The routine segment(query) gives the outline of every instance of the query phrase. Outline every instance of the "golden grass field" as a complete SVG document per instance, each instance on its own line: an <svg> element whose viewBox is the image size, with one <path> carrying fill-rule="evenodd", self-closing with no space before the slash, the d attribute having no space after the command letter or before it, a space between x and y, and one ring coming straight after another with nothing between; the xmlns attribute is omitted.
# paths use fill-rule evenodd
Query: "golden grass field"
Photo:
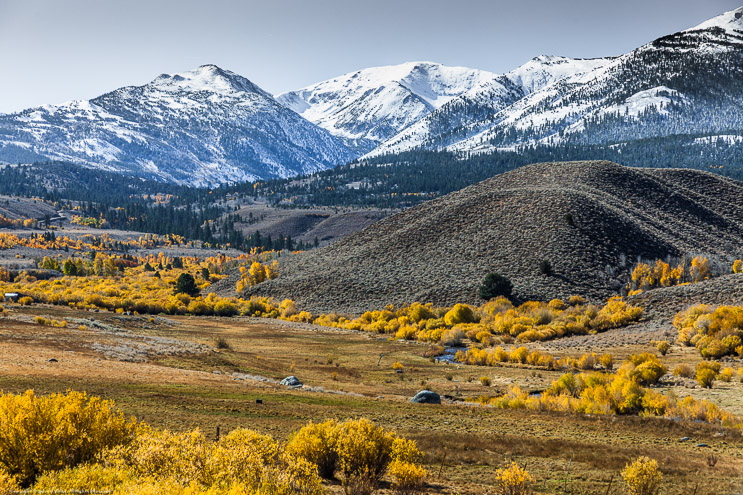
<svg viewBox="0 0 743 495"><path fill-rule="evenodd" d="M677 422L666 419L614 416L591 416L522 410L504 410L465 403L462 399L497 394L513 383L530 390L544 389L562 373L509 365L491 368L434 362L423 356L428 346L420 343L388 341L384 336L280 321L248 318L126 316L39 305L27 307L4 303L10 315L0 319L0 389L16 393L32 388L41 393L80 390L115 401L120 409L157 427L179 430L198 427L210 435L243 426L283 439L308 421L365 417L417 441L430 474L427 493L489 493L496 469L512 458L537 478L537 493L614 494L626 493L619 472L630 459L643 454L658 460L664 476L663 493L669 495L742 493L743 489L743 435L710 424ZM743 415L743 384L736 380L729 383L716 382L714 389L679 389L676 394L708 399L736 414ZM108 326L101 328L77 329L77 324L62 328L38 325L32 319L38 315L72 322L74 318L94 320ZM440 405L411 404L408 399L425 387L457 399ZM694 350L674 347L662 362L671 369L682 361L693 365L700 360ZM274 382L294 374L306 385L326 392L289 389ZM650 345L625 345L612 351L617 362L631 353L654 350ZM406 366L401 375L391 368L395 361ZM273 380L236 379L234 373ZM481 375L493 380L490 388L479 384ZM720 459L713 468L707 464L710 454ZM223 338L229 348L217 349L218 338Z"/></svg>

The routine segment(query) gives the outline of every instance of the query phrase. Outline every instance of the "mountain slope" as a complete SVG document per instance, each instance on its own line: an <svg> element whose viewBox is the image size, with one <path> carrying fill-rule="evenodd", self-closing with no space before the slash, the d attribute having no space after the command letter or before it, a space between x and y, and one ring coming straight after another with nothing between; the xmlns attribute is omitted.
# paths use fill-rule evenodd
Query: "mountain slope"
<svg viewBox="0 0 743 495"><path fill-rule="evenodd" d="M440 107L457 96L497 85L499 76L490 72L462 67L450 67L430 62L411 62L393 66L368 68L344 75L298 90L278 95L277 100L311 121L338 136L359 141L362 149L367 151Z"/></svg>
<svg viewBox="0 0 743 495"><path fill-rule="evenodd" d="M89 101L75 101L58 106L48 105L0 117L0 155L19 151L55 159L65 160L113 171L125 171L169 181L198 185L263 178L284 177L321 170L346 161L355 156L343 141L307 121L275 101L273 97L243 77L212 65L205 65L193 71L170 75L164 74L144 86L122 88Z"/></svg>
<svg viewBox="0 0 743 495"><path fill-rule="evenodd" d="M650 170L628 168L608 162L569 162L531 165L509 172L396 214L325 248L297 255L282 267L281 278L253 287L249 293L296 299L298 307L319 311L342 311L353 312L416 301L447 304L477 301L477 288L487 272L500 272L511 279L520 298L546 300L578 293L598 299L614 294L623 282L618 273L629 269L638 256L651 259L686 253L731 253L743 244L743 183L704 172L668 169ZM550 261L555 275L543 276L538 267L542 260Z"/></svg>
<svg viewBox="0 0 743 495"><path fill-rule="evenodd" d="M492 83L478 90L473 90L452 99L417 122L388 140L367 155L373 156L404 151L421 146L430 149L437 149L487 129L491 126L491 122L498 114L529 95L564 78L587 72L607 64L612 59L574 59L556 56L539 56L516 69L502 76L498 76ZM428 144L435 143L435 147Z"/></svg>
<svg viewBox="0 0 743 495"><path fill-rule="evenodd" d="M739 135L743 127L743 7L703 23L695 28L660 38L618 58L601 60L592 68L590 63L566 77L554 78L507 106L493 105L488 113L481 110L491 99L487 91L454 100L378 148L373 154L404 151L413 147L484 152L535 144L605 145L661 136L678 135L698 136ZM513 81L518 80L518 70L513 73ZM473 118L461 118L462 113Z"/></svg>

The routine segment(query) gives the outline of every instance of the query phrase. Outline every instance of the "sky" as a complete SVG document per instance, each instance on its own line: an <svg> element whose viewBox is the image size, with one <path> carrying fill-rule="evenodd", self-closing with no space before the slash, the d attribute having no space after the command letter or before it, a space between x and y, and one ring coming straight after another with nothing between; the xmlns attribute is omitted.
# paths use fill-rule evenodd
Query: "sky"
<svg viewBox="0 0 743 495"><path fill-rule="evenodd" d="M362 68L425 60L504 73L541 54L587 58L622 54L661 36L695 26L705 20L740 6L743 0L275 0L161 0L0 0L0 113L8 113L43 104L88 99L123 86L145 84L163 73L182 72L210 62L244 76L273 94L299 88Z"/></svg>

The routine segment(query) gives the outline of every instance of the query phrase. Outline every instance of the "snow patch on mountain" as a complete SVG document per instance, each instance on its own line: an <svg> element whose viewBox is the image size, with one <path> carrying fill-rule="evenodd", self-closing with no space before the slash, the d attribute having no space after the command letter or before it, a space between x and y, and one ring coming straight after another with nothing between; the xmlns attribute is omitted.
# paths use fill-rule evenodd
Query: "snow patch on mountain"
<svg viewBox="0 0 743 495"><path fill-rule="evenodd" d="M377 144L398 133L456 97L466 93L479 90L496 80L499 76L490 72L462 67L450 67L431 62L411 62L398 65L369 68L347 74L295 91L278 95L277 100L312 122L322 127L335 135L354 140L369 140Z"/></svg>
<svg viewBox="0 0 743 495"><path fill-rule="evenodd" d="M524 89L524 94L530 94L565 77L587 72L603 66L613 59L609 58L577 59L567 57L542 55L533 59L516 69L507 73L506 76Z"/></svg>
<svg viewBox="0 0 743 495"><path fill-rule="evenodd" d="M720 28L730 33L737 31L743 31L743 6L734 10L721 14L721 15L708 20L690 29L686 30L686 32L711 29Z"/></svg>
<svg viewBox="0 0 743 495"><path fill-rule="evenodd" d="M734 135L726 134L728 135L723 135L707 136L694 139L694 143L699 144L713 144L724 143L730 145L739 143L743 143L743 135Z"/></svg>
<svg viewBox="0 0 743 495"><path fill-rule="evenodd" d="M687 99L677 91L664 86L660 86L653 88L638 92L626 99L624 103L617 105L611 105L606 107L601 110L600 114L614 114L634 117L638 117L648 110L652 110L662 114L668 114L668 106L673 103L683 104Z"/></svg>

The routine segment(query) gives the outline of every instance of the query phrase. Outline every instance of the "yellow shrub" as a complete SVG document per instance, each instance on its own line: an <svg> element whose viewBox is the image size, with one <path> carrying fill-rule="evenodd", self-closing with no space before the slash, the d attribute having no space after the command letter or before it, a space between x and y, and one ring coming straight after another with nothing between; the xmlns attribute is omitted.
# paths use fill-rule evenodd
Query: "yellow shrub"
<svg viewBox="0 0 743 495"><path fill-rule="evenodd" d="M214 306L213 310L216 315L221 316L232 316L236 315L239 311L237 307L233 302L226 300L219 300Z"/></svg>
<svg viewBox="0 0 743 495"><path fill-rule="evenodd" d="M320 476L326 479L332 479L337 466L338 456L336 448L336 441L338 433L338 423L334 420L329 420L323 423L309 423L292 435L286 447L286 451L295 457L303 459L316 465Z"/></svg>
<svg viewBox="0 0 743 495"><path fill-rule="evenodd" d="M27 486L42 472L56 470L77 465L92 459L104 449L132 441L138 425L112 409L112 404L95 397L89 398L84 393L74 392L38 397L31 390L22 395L7 394L0 397L0 469L16 477L22 485Z"/></svg>
<svg viewBox="0 0 743 495"><path fill-rule="evenodd" d="M21 489L17 482L15 477L9 475L4 471L0 469L0 494L4 495L13 493Z"/></svg>
<svg viewBox="0 0 743 495"><path fill-rule="evenodd" d="M212 309L204 300L200 299L194 299L189 303L187 311L197 316L208 315L212 314ZM150 312L147 310L143 312Z"/></svg>
<svg viewBox="0 0 743 495"><path fill-rule="evenodd" d="M549 300L548 306L550 309L557 310L564 310L566 306L565 302L560 299L554 299L550 301Z"/></svg>
<svg viewBox="0 0 743 495"><path fill-rule="evenodd" d="M678 313L674 319L674 326L679 330L679 341L687 345L694 345L704 358L717 358L736 353L741 344L743 336L743 307L737 306L720 306L715 308L703 305L696 305Z"/></svg>
<svg viewBox="0 0 743 495"><path fill-rule="evenodd" d="M338 459L338 467L346 480L356 476L368 477L373 480L378 481L384 472L391 459L392 449L395 435L386 431L382 428L375 425L370 421L365 419L345 421L339 425L337 441Z"/></svg>
<svg viewBox="0 0 743 495"><path fill-rule="evenodd" d="M583 296L574 295L568 299L568 303L571 307L572 306L584 305L586 302L585 298L581 297Z"/></svg>
<svg viewBox="0 0 743 495"><path fill-rule="evenodd" d="M414 441L400 437L397 437L393 440L391 458L395 460L413 463L421 461L422 456L421 452L418 449Z"/></svg>
<svg viewBox="0 0 743 495"><path fill-rule="evenodd" d="M694 257L692 261L689 271L690 276L693 282L699 282L708 279L711 275L708 258L704 257Z"/></svg>
<svg viewBox="0 0 743 495"><path fill-rule="evenodd" d="M636 366L629 374L629 376L640 384L649 385L657 383L660 378L668 371L657 359L651 359L643 362Z"/></svg>
<svg viewBox="0 0 743 495"><path fill-rule="evenodd" d="M204 475L203 468L206 464L208 456L206 442L203 436L198 430L177 434L166 431L160 432L153 431L139 436L129 445L115 448L106 454L106 462L121 468L131 468L138 477L172 478L187 481L201 481Z"/></svg>
<svg viewBox="0 0 743 495"><path fill-rule="evenodd" d="M418 302L411 304L407 311L407 316L414 322L418 322L427 320L431 319L435 319L435 315L432 310L430 305L423 305Z"/></svg>
<svg viewBox="0 0 743 495"><path fill-rule="evenodd" d="M298 313L295 302L290 299L285 299L280 303L279 310L282 318L288 318Z"/></svg>
<svg viewBox="0 0 743 495"><path fill-rule="evenodd" d="M138 437L130 446L116 448L106 454L104 461L120 469L130 469L139 482L134 492L161 493L162 487L147 488L149 480L168 484L169 479L191 491L179 491L175 488L167 488L166 494L175 489L174 493L261 493L289 495L296 493L317 495L323 492L316 466L307 461L283 452L272 438L246 429L237 429L215 443L208 440L197 430L180 434L165 432L155 432ZM243 488L238 492L232 491L239 486ZM230 488L222 491L220 487Z"/></svg>
<svg viewBox="0 0 743 495"><path fill-rule="evenodd" d="M399 328L396 333L395 336L396 339L413 340L417 337L418 333L418 329L411 325L404 325Z"/></svg>
<svg viewBox="0 0 743 495"><path fill-rule="evenodd" d="M535 480L526 470L520 467L514 461L507 467L496 470L496 480L495 484L496 492L500 495L527 495L531 493L531 487Z"/></svg>
<svg viewBox="0 0 743 495"><path fill-rule="evenodd" d="M529 353L527 347L520 347L511 350L509 354L509 361L516 363L525 364Z"/></svg>
<svg viewBox="0 0 743 495"><path fill-rule="evenodd" d="M631 306L619 297L610 298L607 303L598 313L591 323L592 327L598 330L604 330L625 325L631 322L636 321L641 317L643 312L641 307L635 306Z"/></svg>
<svg viewBox="0 0 743 495"><path fill-rule="evenodd" d="M702 388L712 388L714 381L716 377L716 373L712 369L706 368L701 368L697 370L696 376L696 380Z"/></svg>
<svg viewBox="0 0 743 495"><path fill-rule="evenodd" d="M673 373L674 375L679 377L690 378L694 376L694 370L689 366L685 364L681 364L674 368Z"/></svg>
<svg viewBox="0 0 743 495"><path fill-rule="evenodd" d="M33 298L32 298L28 296L23 296L25 297L21 297L18 301L18 303L24 306L27 306L33 304L34 301Z"/></svg>
<svg viewBox="0 0 743 495"><path fill-rule="evenodd" d="M50 471L41 476L33 486L34 491L49 492L61 491L82 493L92 491L108 491L134 479L131 471L112 466L104 466L100 464L86 464L58 471Z"/></svg>
<svg viewBox="0 0 743 495"><path fill-rule="evenodd" d="M583 354L579 359L577 363L577 367L582 370L586 370L589 371L594 369L596 361L596 357L595 354Z"/></svg>
<svg viewBox="0 0 743 495"><path fill-rule="evenodd" d="M476 319L475 313L470 306L463 304L455 304L444 316L445 325L452 326L461 323L474 323Z"/></svg>
<svg viewBox="0 0 743 495"><path fill-rule="evenodd" d="M464 331L456 327L451 329L450 329L443 332L440 340L440 344L445 346L452 347L456 347L461 345L465 337Z"/></svg>
<svg viewBox="0 0 743 495"><path fill-rule="evenodd" d="M607 354L600 355L598 359L599 364L603 366L607 371L611 371L613 368L613 357L611 354L607 353Z"/></svg>
<svg viewBox="0 0 743 495"><path fill-rule="evenodd" d="M735 373L735 372L732 368L728 367L727 366L719 375L719 379L724 382L730 382L733 377Z"/></svg>
<svg viewBox="0 0 743 495"><path fill-rule="evenodd" d="M659 493L660 487L662 480L662 475L658 467L657 461L643 456L626 465L621 474L628 486L630 495L655 495Z"/></svg>
<svg viewBox="0 0 743 495"><path fill-rule="evenodd" d="M669 342L665 340L656 343L656 347L659 353L663 356L665 356L670 348L671 347Z"/></svg>
<svg viewBox="0 0 743 495"><path fill-rule="evenodd" d="M403 495L409 495L423 492L427 472L422 466L409 462L398 460L393 460L389 465L388 470L393 479L393 486L394 492Z"/></svg>

